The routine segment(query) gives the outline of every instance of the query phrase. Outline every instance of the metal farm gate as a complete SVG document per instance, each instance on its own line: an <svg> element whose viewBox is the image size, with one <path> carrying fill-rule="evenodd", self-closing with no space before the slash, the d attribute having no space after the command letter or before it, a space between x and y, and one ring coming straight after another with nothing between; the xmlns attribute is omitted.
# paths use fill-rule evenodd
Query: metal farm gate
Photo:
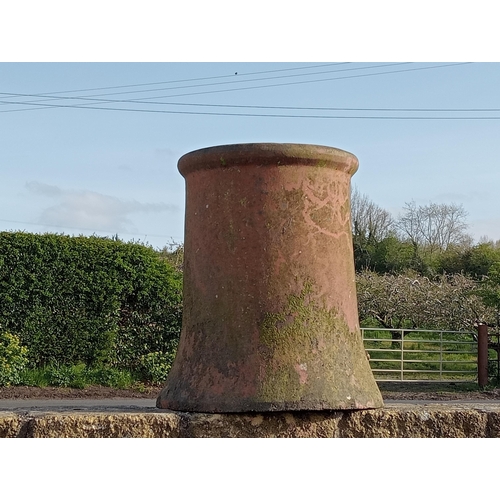
<svg viewBox="0 0 500 500"><path fill-rule="evenodd" d="M476 332L397 329L361 328L362 335L365 349L369 358L371 368L377 381L437 381L450 381L473 382L478 380L478 345Z"/></svg>

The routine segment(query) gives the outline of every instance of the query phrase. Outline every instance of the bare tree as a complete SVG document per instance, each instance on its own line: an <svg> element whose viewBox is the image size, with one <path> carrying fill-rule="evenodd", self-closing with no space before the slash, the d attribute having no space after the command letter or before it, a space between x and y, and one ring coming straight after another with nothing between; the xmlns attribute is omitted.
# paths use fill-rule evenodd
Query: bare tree
<svg viewBox="0 0 500 500"><path fill-rule="evenodd" d="M468 214L465 210L462 205L452 204L439 204L431 203L427 205L417 206L413 200L411 203L406 203L403 214L398 218L396 225L402 236L412 242L415 247L425 248L431 254L438 250L446 250L453 245L461 245L470 243L471 238L466 232L467 227L466 218Z"/></svg>
<svg viewBox="0 0 500 500"><path fill-rule="evenodd" d="M394 225L394 221L390 213L370 200L366 194L361 194L355 186L351 192L351 213L352 231L355 238L362 238L367 241L380 241L390 234Z"/></svg>

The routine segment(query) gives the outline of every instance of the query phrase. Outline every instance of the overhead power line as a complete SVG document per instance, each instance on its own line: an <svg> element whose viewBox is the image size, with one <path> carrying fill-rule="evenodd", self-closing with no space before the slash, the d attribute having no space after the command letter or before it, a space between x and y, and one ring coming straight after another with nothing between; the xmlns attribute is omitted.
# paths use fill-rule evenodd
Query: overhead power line
<svg viewBox="0 0 500 500"><path fill-rule="evenodd" d="M201 77L185 79L143 83L123 85L78 89L68 90L49 92L49 94L61 94L79 92L88 92L102 90L107 90L145 86L163 85L168 84L207 80L227 78L233 78L236 76L247 76L260 74L306 70L321 67L335 66L353 64L350 62L342 62L338 63L328 63L288 68L240 73L235 73L224 75L205 77Z"/></svg>
<svg viewBox="0 0 500 500"><path fill-rule="evenodd" d="M90 98L125 94L151 92L156 92L164 90L175 90L188 88L227 85L231 85L266 80L273 80L287 78L292 78L348 71L357 71L399 65L410 64L412 63L388 63L390 64L375 65L364 67L350 69L332 70L321 72L306 73L297 75L284 75L252 79L223 82L209 83L157 89L152 89L122 92L118 92L80 96L59 96L65 92L51 93L47 93L25 94L0 92L0 95L4 95L6 98L13 97L42 97L46 99L34 101L36 103L57 100L80 100L103 101L109 101L100 99L92 99ZM165 96L155 96L151 97L138 98L137 101L143 101L153 99L163 98ZM132 102L128 100L117 100L108 102ZM179 80L179 82L186 81L191 80ZM206 78L201 78L196 80L203 80ZM217 79L222 77L213 77Z"/></svg>
<svg viewBox="0 0 500 500"><path fill-rule="evenodd" d="M225 116L240 117L257 117L280 118L302 118L325 119L371 119L394 120L499 120L500 116L381 116L329 115L304 115L282 114L237 113L210 112L194 111L182 111L151 109L140 109L122 108L98 106L77 105L38 104L41 106L60 108L65 108L95 110L131 112L170 114L191 115Z"/></svg>
<svg viewBox="0 0 500 500"><path fill-rule="evenodd" d="M378 108L332 107L315 107L293 106L275 106L253 105L212 104L204 103L190 103L168 102L148 102L147 104L165 105L172 106L205 107L226 108L261 109L299 110L310 111L372 111L395 112L491 112L500 111L500 108ZM108 102L116 102L135 103L139 101L105 101Z"/></svg>
<svg viewBox="0 0 500 500"><path fill-rule="evenodd" d="M334 73L358 71L365 71L371 69L381 68L404 65L413 63L404 62L406 63L390 63L354 68L337 69L325 71L320 71L291 75L284 75L246 79L234 79L233 81L205 83L201 84L187 85L176 87L168 87L155 89L141 90L126 92L103 94L96 94L84 97L101 97L111 95L151 92L156 92L166 90L175 90L202 87L210 87L224 85L239 85L243 83L272 80L278 80L310 76L322 75L327 74ZM148 97L140 98L137 100L146 100L160 97L154 97Z"/></svg>
<svg viewBox="0 0 500 500"><path fill-rule="evenodd" d="M355 115L345 116L323 114L319 115L307 114L235 113L195 111L180 111L160 109L146 109L111 107L99 104L142 104L168 106L213 107L226 108L299 110L304 111L394 112L468 112L486 112L499 111L498 108L485 109L477 108L472 109L420 108L352 108L330 107L303 107L281 106L233 105L200 104L150 101L145 104L144 100L153 98L134 99L98 99L88 96L84 97L72 96L63 98L70 100L89 101L89 104L52 104L53 99L60 99L59 96L44 94L16 94L8 93L8 97L44 97L49 99L51 103L36 101L0 101L0 103L27 106L36 104L37 108L24 108L28 109L51 108L66 108L132 112L193 115L226 116L287 118L340 119L426 120L495 120L500 118L496 116L399 116ZM350 75L319 80L320 81L363 77L395 73L433 69L466 64L470 63L453 63L378 73L372 73L361 75ZM277 86L295 84L312 83L318 80L307 80L309 81L288 82L269 86ZM226 89L221 91L241 90L249 89L248 88ZM18 110L3 110L2 112L10 112ZM162 96L156 99L177 96ZM219 90L207 92L222 92Z"/></svg>
<svg viewBox="0 0 500 500"><path fill-rule="evenodd" d="M291 82L287 82L249 87L243 87L227 89L212 90L208 91L152 97L133 100L127 99L116 100L102 99L96 99L89 96L81 97L76 96L68 97L64 97L63 99L90 101L95 104L101 102L109 104L114 103L141 103L146 100L151 99L156 99L215 93L245 90L292 85L322 82L327 81L356 78L384 75L412 71L417 71L434 69L458 65L471 64L469 63L452 63L450 64L429 66L425 67L364 74L360 75L352 75L322 79ZM109 110L103 107L95 107L85 104L77 106L67 105L49 105L41 101L0 101L5 104L26 105L36 105L40 107L72 107ZM0 93L0 95L11 97L45 97L52 101L54 99L60 99L59 96L47 94L30 94L8 93ZM161 112L157 110L134 110L144 112ZM16 109L17 110L2 110L1 112L7 112L24 111ZM24 110L32 110L38 108L25 108ZM124 108L111 108L120 111ZM395 63L398 64L408 64L406 63ZM196 113L199 114L209 114L207 113ZM172 114L178 112L168 112ZM185 113L189 115L194 113ZM164 103L155 103L158 104L166 104Z"/></svg>
<svg viewBox="0 0 500 500"><path fill-rule="evenodd" d="M195 95L200 95L216 93L236 91L278 87L306 84L349 79L369 77L416 71L428 70L473 63L453 63L451 64L406 69L355 75L351 75L318 79L291 82L287 82L246 87L227 89L214 90L198 92L179 94L155 97L155 99L162 98L181 97ZM395 63L398 64L412 64L410 63Z"/></svg>
<svg viewBox="0 0 500 500"><path fill-rule="evenodd" d="M96 101L107 103L126 103L135 104L135 103L156 105L171 106L198 107L221 108L252 109L290 110L301 111L365 111L372 112L376 111L389 112L499 112L500 108L404 108L352 107L317 107L295 106L280 106L258 105L219 104L202 103L168 102L153 101L146 103L136 100L110 100L100 99ZM54 105L58 107L65 105ZM7 101L0 101L2 103ZM88 105L81 105L86 107Z"/></svg>

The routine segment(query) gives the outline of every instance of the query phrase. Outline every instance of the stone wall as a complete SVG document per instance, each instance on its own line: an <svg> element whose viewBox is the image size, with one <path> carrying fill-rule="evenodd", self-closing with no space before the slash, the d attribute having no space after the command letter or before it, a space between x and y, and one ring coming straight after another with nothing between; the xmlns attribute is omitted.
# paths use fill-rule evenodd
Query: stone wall
<svg viewBox="0 0 500 500"><path fill-rule="evenodd" d="M389 404L382 409L372 410L317 412L287 412L244 414L212 414L175 412L166 410L149 409L120 411L87 410L83 411L0 411L0 437L25 437L40 438L63 437L74 438L78 437L199 438L216 438L237 437L252 438L271 437L300 438L351 438L483 438L500 436L500 405L496 403L455 403L437 404Z"/></svg>

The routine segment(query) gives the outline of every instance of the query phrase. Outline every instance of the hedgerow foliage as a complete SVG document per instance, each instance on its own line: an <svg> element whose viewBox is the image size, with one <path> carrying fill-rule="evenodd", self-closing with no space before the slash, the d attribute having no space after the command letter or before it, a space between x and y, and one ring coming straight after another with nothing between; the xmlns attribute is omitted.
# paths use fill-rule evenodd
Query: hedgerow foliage
<svg viewBox="0 0 500 500"><path fill-rule="evenodd" d="M74 237L50 234L41 235L18 232L0 232L0 325L6 330L18 336L22 344L27 346L31 366L44 366L51 363L72 365L81 362L87 365L105 364L134 369L142 356L151 352L167 352L177 341L181 323L182 274L152 249L140 244L122 242L116 239L93 237Z"/></svg>
<svg viewBox="0 0 500 500"><path fill-rule="evenodd" d="M27 348L21 345L18 338L14 335L8 332L2 331L0 328L0 387L3 386L14 385L19 383L21 379L21 373L26 367L28 362L27 355Z"/></svg>

